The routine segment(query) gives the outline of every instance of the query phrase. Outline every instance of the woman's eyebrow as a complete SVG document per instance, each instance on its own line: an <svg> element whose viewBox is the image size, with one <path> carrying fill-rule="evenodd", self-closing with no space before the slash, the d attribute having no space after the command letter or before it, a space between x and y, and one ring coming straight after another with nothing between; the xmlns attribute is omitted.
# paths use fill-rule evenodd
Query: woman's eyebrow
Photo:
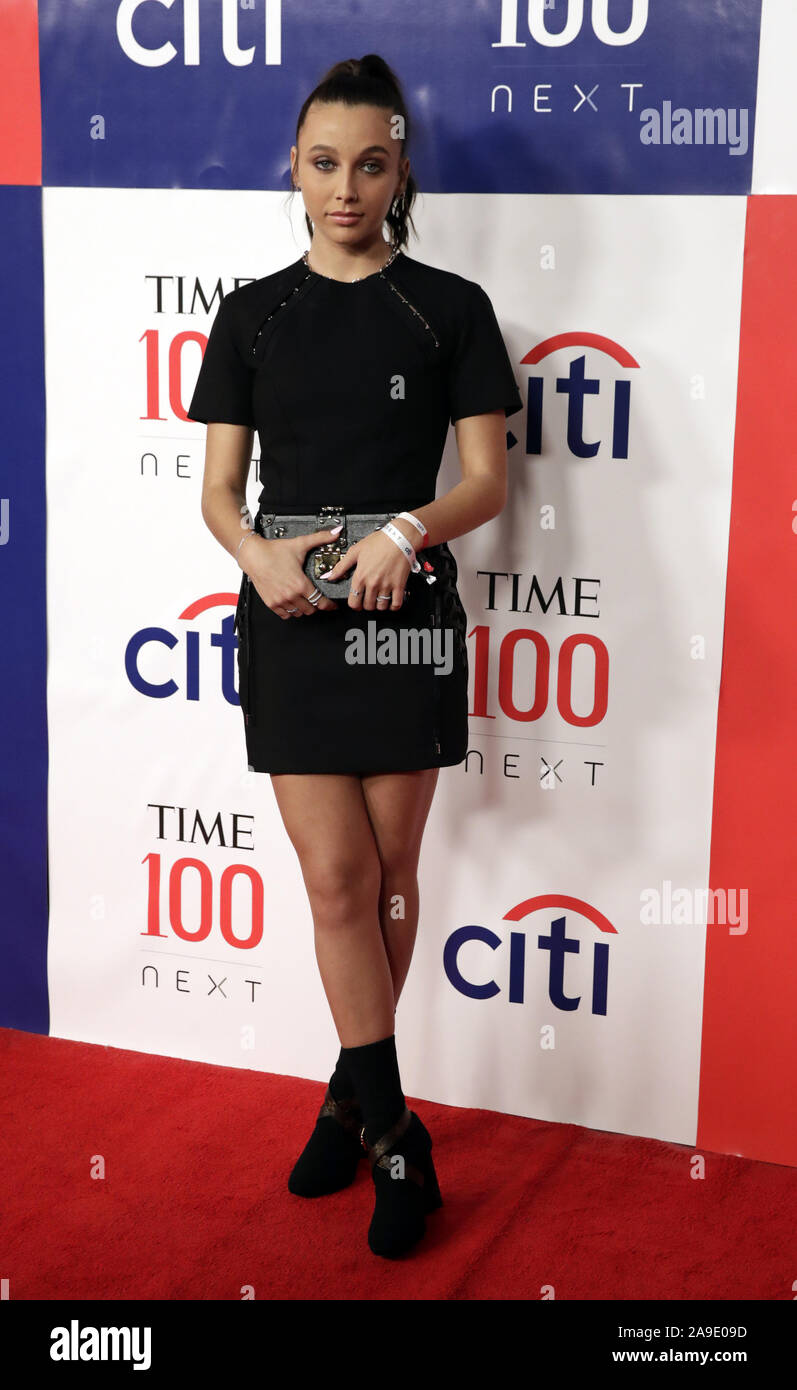
<svg viewBox="0 0 797 1390"><path fill-rule="evenodd" d="M361 155L374 151L378 151L389 155L389 151L384 147L378 144L374 144L367 147L360 152ZM330 145L320 144L314 144L308 151L309 154L315 151L326 150L337 153L336 148Z"/></svg>

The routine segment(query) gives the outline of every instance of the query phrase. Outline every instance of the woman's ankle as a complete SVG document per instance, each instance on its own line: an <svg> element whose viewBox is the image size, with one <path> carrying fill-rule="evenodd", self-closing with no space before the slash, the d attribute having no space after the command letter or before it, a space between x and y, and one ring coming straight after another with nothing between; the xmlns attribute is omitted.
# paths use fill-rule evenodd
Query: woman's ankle
<svg viewBox="0 0 797 1390"><path fill-rule="evenodd" d="M401 1086L394 1032L387 1037L358 1047L340 1049L344 1065L352 1079L363 1115L366 1142L373 1144L395 1125L406 1108L406 1102Z"/></svg>
<svg viewBox="0 0 797 1390"><path fill-rule="evenodd" d="M341 1057L339 1057L332 1075L329 1080L329 1089L333 1099L339 1102L355 1099L355 1088L351 1077Z"/></svg>

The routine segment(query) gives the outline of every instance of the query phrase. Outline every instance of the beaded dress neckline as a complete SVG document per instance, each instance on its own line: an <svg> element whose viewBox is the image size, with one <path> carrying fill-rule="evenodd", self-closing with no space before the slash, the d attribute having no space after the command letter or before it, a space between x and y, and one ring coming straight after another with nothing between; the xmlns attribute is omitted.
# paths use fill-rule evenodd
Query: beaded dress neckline
<svg viewBox="0 0 797 1390"><path fill-rule="evenodd" d="M311 276L333 284L351 287L379 277L393 264L399 255L403 254L401 248L396 247L381 266L364 276L358 277L351 281L341 280L317 271L310 267L306 258L310 251L303 253L297 264L305 269Z"/></svg>
<svg viewBox="0 0 797 1390"><path fill-rule="evenodd" d="M262 350L261 341L268 324L289 305L300 299L308 292L321 285L342 286L349 292L356 284L363 285L372 282L384 288L378 291L399 298L416 323L420 325L427 340L434 344L434 350L440 349L440 340L425 316L398 287L391 273L391 268L397 264L400 256L404 259L402 249L397 247L380 269L358 280L348 282L325 276L311 269L302 255L290 268L293 277L300 276L260 325L251 347L251 355L257 358ZM339 296L336 303L343 302Z"/></svg>

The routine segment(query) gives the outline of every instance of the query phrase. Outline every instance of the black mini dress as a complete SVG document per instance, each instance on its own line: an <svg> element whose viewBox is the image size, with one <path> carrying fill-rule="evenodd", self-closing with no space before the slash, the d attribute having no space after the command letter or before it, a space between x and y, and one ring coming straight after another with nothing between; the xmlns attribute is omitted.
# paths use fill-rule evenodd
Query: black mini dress
<svg viewBox="0 0 797 1390"><path fill-rule="evenodd" d="M201 423L224 422L255 427L260 440L258 521L280 512L316 514L324 504L355 512L414 510L432 501L450 421L503 408L507 416L522 408L520 394L490 299L478 283L421 262L400 250L387 267L349 283L312 272L301 257L285 268L235 289L223 299L212 326L188 416ZM249 769L266 773L368 773L412 770L458 764L466 757L468 738L468 661L465 612L457 588L457 565L447 543L418 550L418 559L432 562L435 583L410 570L401 610L356 610L340 599L336 609L285 620L270 609L244 574L235 618L239 685Z"/></svg>

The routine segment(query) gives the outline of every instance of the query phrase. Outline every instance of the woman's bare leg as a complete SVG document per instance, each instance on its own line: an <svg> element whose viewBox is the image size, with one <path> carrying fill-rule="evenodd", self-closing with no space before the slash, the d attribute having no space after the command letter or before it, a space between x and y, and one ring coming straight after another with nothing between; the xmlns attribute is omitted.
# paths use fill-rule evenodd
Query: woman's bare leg
<svg viewBox="0 0 797 1390"><path fill-rule="evenodd" d="M382 869L382 883L379 906L380 924L393 980L394 1004L397 1005L411 962L418 928L419 898L417 874L422 838L438 779L439 768L431 768L412 772L364 775L362 781L363 793Z"/></svg>
<svg viewBox="0 0 797 1390"><path fill-rule="evenodd" d="M395 1032L395 1008L412 959L418 921L417 869L422 837L440 769L363 776L328 774L272 774L272 783L283 823L298 856L312 912L316 960L342 1047L352 1047L379 1040ZM404 916L392 916L396 895Z"/></svg>
<svg viewBox="0 0 797 1390"><path fill-rule="evenodd" d="M391 972L380 925L381 864L365 803L360 777L356 775L318 774L272 774L272 783L282 819L298 857L311 908L314 925L315 952L322 981L342 1047L355 1047L383 1039L393 1033L395 1004Z"/></svg>

